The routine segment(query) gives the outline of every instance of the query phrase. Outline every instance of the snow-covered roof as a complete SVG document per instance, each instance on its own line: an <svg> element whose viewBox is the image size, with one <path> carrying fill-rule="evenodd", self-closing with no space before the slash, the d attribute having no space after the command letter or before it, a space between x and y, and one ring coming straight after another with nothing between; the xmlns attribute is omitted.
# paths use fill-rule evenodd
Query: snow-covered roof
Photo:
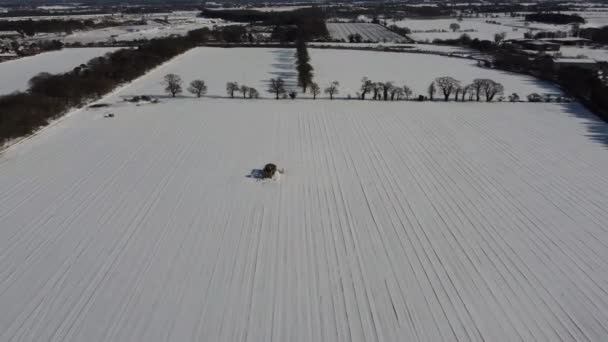
<svg viewBox="0 0 608 342"><path fill-rule="evenodd" d="M589 39L577 37L563 37L561 38L542 38L539 40L548 41L590 41Z"/></svg>
<svg viewBox="0 0 608 342"><path fill-rule="evenodd" d="M553 63L568 63L587 64L593 64L597 63L595 60L587 58L555 58Z"/></svg>

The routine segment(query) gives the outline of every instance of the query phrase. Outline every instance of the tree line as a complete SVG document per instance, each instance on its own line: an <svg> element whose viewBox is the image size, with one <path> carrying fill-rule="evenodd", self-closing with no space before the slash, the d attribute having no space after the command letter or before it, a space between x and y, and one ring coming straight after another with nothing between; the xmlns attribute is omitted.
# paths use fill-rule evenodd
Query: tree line
<svg viewBox="0 0 608 342"><path fill-rule="evenodd" d="M583 18L576 14L551 13L549 12L539 12L525 15L525 21L532 21L545 23L562 25L567 24L578 23L582 24L586 22Z"/></svg>
<svg viewBox="0 0 608 342"><path fill-rule="evenodd" d="M272 40L284 42L293 42L300 38L307 40L326 38L330 36L325 23L325 13L319 8L314 7L310 8L302 8L291 11L279 12L263 12L252 10L218 10L204 9L199 16L210 18L217 18L229 21L240 22L245 22L257 25L273 27L271 38Z"/></svg>
<svg viewBox="0 0 608 342"><path fill-rule="evenodd" d="M504 88L502 84L490 79L475 79L469 84L463 85L460 81L448 76L437 78L428 85L427 92L428 97L420 95L416 98L418 101L435 100L437 95L445 101L482 101L491 102L496 99L503 101ZM397 86L392 81L382 82L375 82L364 76L361 82L360 90L357 94L357 98L361 100L367 99L389 101L413 99L413 92L407 85ZM310 93L315 100L323 91L332 101L339 93L340 82L332 81L323 89L311 79L305 84L300 84L303 93ZM281 77L269 79L267 91L277 100L288 97L294 100L297 96L297 92L287 92L285 81ZM242 97L252 99L259 98L259 92L254 88L234 82L226 82L226 93L231 98L235 98L235 93L240 93ZM183 92L183 81L179 75L169 74L164 77L163 83L165 87L165 91L173 97ZM192 94L200 98L206 94L207 88L205 81L197 79L191 82L187 90ZM540 102L543 98L537 94L530 94L527 99L531 102ZM520 101L519 95L514 93L508 96L508 100L512 102Z"/></svg>
<svg viewBox="0 0 608 342"><path fill-rule="evenodd" d="M38 33L46 33L69 32L93 28L99 28L103 27L116 26L116 23L110 22L96 23L92 20L84 20L68 19L64 20L60 19L34 20L30 19L28 20L0 21L0 31L15 31L25 36L32 36Z"/></svg>
<svg viewBox="0 0 608 342"><path fill-rule="evenodd" d="M135 49L123 49L92 59L87 63L81 65L66 73L56 74L41 73L30 80L29 89L25 92L18 92L0 97L0 144L8 140L29 134L48 123L48 121L59 117L72 108L81 106L104 95L119 85L135 79L143 75L153 68L193 47L193 42L183 38L165 38L153 40Z"/></svg>

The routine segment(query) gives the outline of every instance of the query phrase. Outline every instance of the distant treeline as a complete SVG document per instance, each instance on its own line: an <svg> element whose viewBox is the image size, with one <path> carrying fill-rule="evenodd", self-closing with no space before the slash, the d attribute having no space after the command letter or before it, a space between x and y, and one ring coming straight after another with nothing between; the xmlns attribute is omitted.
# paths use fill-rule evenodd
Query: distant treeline
<svg viewBox="0 0 608 342"><path fill-rule="evenodd" d="M40 74L31 79L29 91L0 96L0 143L29 134L48 123L48 121L60 117L71 108L81 106L92 100L99 98L121 84L132 80L143 75L151 69L172 58L186 51L197 44L191 38L168 38L153 40L135 49L122 49L91 60L66 73L52 75L47 73Z"/></svg>
<svg viewBox="0 0 608 342"><path fill-rule="evenodd" d="M125 13L126 14L169 13L175 11L196 10L200 9L200 5L189 3L173 3L170 5L163 4L165 0L155 1L160 4L153 5L154 1L146 0L145 6L130 6L126 7L117 5L115 6L110 6L110 1L103 4L98 4L99 7L82 9L84 8L58 10L28 9L24 9L22 4L17 5L13 8L9 5L7 12L0 13L0 18L5 17L29 17L52 16L95 15L104 15ZM120 1L115 1L114 4L120 4Z"/></svg>
<svg viewBox="0 0 608 342"><path fill-rule="evenodd" d="M586 23L584 19L578 15L574 14L550 13L532 13L525 16L525 21L532 21L553 24L557 24L561 25L566 24L581 23L579 24Z"/></svg>
<svg viewBox="0 0 608 342"><path fill-rule="evenodd" d="M68 32L85 29L110 26L112 23L98 24L91 20L77 20L73 19L65 20L60 19L42 20L33 20L0 21L0 31L16 31L24 35L31 36L35 35L37 33L45 33Z"/></svg>
<svg viewBox="0 0 608 342"><path fill-rule="evenodd" d="M501 69L522 73L531 74L542 79L552 81L557 83L570 94L574 96L589 107L597 115L608 121L608 86L597 76L597 71L573 66L559 68L556 72L551 57L540 58L531 61L528 56L522 54L516 49L506 48L496 49L494 53L495 60L494 65Z"/></svg>
<svg viewBox="0 0 608 342"><path fill-rule="evenodd" d="M579 34L581 37L589 39L596 43L601 44L608 44L608 26L603 26L605 27L597 28L590 28L580 29Z"/></svg>
<svg viewBox="0 0 608 342"><path fill-rule="evenodd" d="M280 41L294 41L299 37L309 40L324 38L328 37L329 34L324 20L325 16L321 9L312 7L283 12L263 12L252 10L216 10L204 9L199 16L210 18L217 18L229 21L245 23L255 23L259 25L274 27L273 38Z"/></svg>

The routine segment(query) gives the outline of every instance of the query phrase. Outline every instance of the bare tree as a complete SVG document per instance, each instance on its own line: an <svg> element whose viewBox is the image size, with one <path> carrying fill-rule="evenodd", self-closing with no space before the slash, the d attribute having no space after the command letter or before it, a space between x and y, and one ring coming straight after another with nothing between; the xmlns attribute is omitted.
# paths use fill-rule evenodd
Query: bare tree
<svg viewBox="0 0 608 342"><path fill-rule="evenodd" d="M541 102L542 100L542 96L537 93L532 93L528 95L527 98L529 102Z"/></svg>
<svg viewBox="0 0 608 342"><path fill-rule="evenodd" d="M248 94L250 88L249 87L245 85L241 85L239 89L240 93L241 92L243 96L243 98L247 98L247 94Z"/></svg>
<svg viewBox="0 0 608 342"><path fill-rule="evenodd" d="M514 93L510 95L509 94L508 98L510 102L519 102L520 100L520 98L518 94L516 93Z"/></svg>
<svg viewBox="0 0 608 342"><path fill-rule="evenodd" d="M460 25L456 23L453 23L449 25L449 28L454 32L458 31L460 29Z"/></svg>
<svg viewBox="0 0 608 342"><path fill-rule="evenodd" d="M467 92L468 94L468 99L469 101L473 101L473 99L475 95L475 89L471 87L470 87Z"/></svg>
<svg viewBox="0 0 608 342"><path fill-rule="evenodd" d="M339 93L338 86L339 88L339 82L337 81L333 81L324 91L325 93L329 95L331 100L333 100L333 96Z"/></svg>
<svg viewBox="0 0 608 342"><path fill-rule="evenodd" d="M181 77L175 74L167 74L164 78L163 83L165 86L165 91L175 97L177 94L182 93L182 82L183 84Z"/></svg>
<svg viewBox="0 0 608 342"><path fill-rule="evenodd" d="M249 93L249 98L251 99L255 99L259 98L259 94L257 90L255 88L251 87L248 89Z"/></svg>
<svg viewBox="0 0 608 342"><path fill-rule="evenodd" d="M461 101L465 101L465 96L469 93L471 89L471 85L467 85L463 87L462 86L461 95Z"/></svg>
<svg viewBox="0 0 608 342"><path fill-rule="evenodd" d="M491 102L495 96L495 95L499 95L503 94L504 89L503 85L497 82L488 79L484 84L483 89L484 94L487 102Z"/></svg>
<svg viewBox="0 0 608 342"><path fill-rule="evenodd" d="M392 82L388 81L390 82L382 82L378 84L380 85L382 92L382 97L384 101L387 101L389 97L389 94L392 88L394 87Z"/></svg>
<svg viewBox="0 0 608 342"><path fill-rule="evenodd" d="M382 87L381 88L381 83L377 82L373 83L372 82L373 99L375 100L379 98L379 93Z"/></svg>
<svg viewBox="0 0 608 342"><path fill-rule="evenodd" d="M506 32L499 32L501 33L496 33L494 36L494 40L497 44L501 42L505 39L507 35Z"/></svg>
<svg viewBox="0 0 608 342"><path fill-rule="evenodd" d="M463 90L464 89L460 86L457 86L454 90L454 100L457 101L458 101L459 97L459 95Z"/></svg>
<svg viewBox="0 0 608 342"><path fill-rule="evenodd" d="M451 77L445 76L447 77L442 77L436 78L434 83L436 83L439 88L442 92L444 96L445 101L448 101L451 94L454 91L460 86L460 82L455 79Z"/></svg>
<svg viewBox="0 0 608 342"><path fill-rule="evenodd" d="M195 95L199 98L204 95L205 95L207 91L207 87L204 81L202 80L195 80L190 83L190 85L188 89L189 92Z"/></svg>
<svg viewBox="0 0 608 342"><path fill-rule="evenodd" d="M313 82L313 83L310 84L310 91L313 96L313 99L316 99L317 95L319 95L321 91L320 88L318 84Z"/></svg>
<svg viewBox="0 0 608 342"><path fill-rule="evenodd" d="M239 91L239 86L237 82L228 82L226 85L226 90L228 94L231 98L234 98L234 93L238 91Z"/></svg>
<svg viewBox="0 0 608 342"><path fill-rule="evenodd" d="M404 85L403 88L403 92L406 99L409 100L410 96L412 96L413 93L411 89L406 85Z"/></svg>
<svg viewBox="0 0 608 342"><path fill-rule="evenodd" d="M472 90L475 95L476 101L480 101L480 98L481 92L487 80L485 79L474 79L472 84L471 85Z"/></svg>
<svg viewBox="0 0 608 342"><path fill-rule="evenodd" d="M275 94L277 101L279 98L279 96L286 93L284 82L282 78L278 78L274 79L270 79L269 90L267 90L271 93Z"/></svg>
<svg viewBox="0 0 608 342"><path fill-rule="evenodd" d="M400 87L392 87L390 91L391 99L391 101L396 100L394 99L401 100L404 96L404 90Z"/></svg>
<svg viewBox="0 0 608 342"><path fill-rule="evenodd" d="M427 90L427 92L431 101L434 100L434 95L436 92L435 82L432 82L429 86Z"/></svg>
<svg viewBox="0 0 608 342"><path fill-rule="evenodd" d="M374 86L373 82L366 77L365 76L362 80L361 91L361 100L365 100L365 97L367 93L373 90Z"/></svg>

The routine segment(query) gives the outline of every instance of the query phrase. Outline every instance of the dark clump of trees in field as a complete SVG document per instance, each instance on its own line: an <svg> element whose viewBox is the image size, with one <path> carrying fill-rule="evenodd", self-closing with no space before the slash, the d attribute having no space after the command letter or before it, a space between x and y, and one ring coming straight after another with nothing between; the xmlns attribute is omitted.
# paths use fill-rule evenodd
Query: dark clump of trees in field
<svg viewBox="0 0 608 342"><path fill-rule="evenodd" d="M525 16L525 21L533 21L552 24L562 24L585 23L585 20L577 14L550 13L532 13Z"/></svg>
<svg viewBox="0 0 608 342"><path fill-rule="evenodd" d="M586 38L591 40L595 43L602 44L608 44L608 25L600 28L588 28L580 29L579 32L580 37Z"/></svg>
<svg viewBox="0 0 608 342"><path fill-rule="evenodd" d="M188 39L180 38L166 38L151 41L135 49L121 49L101 57L94 58L87 63L81 65L66 73L56 74L41 73L30 80L30 89L26 92L16 93L0 97L0 143L31 133L51 120L62 115L71 108L81 106L92 100L96 99L107 93L117 86L141 76L151 69L194 46ZM172 89L177 95L181 90L181 82L176 88L172 78Z"/></svg>
<svg viewBox="0 0 608 342"><path fill-rule="evenodd" d="M315 7L283 12L263 12L252 10L215 10L205 9L201 12L201 16L209 18L217 18L229 21L253 23L257 25L273 27L272 36L273 40L284 42L293 42L300 38L307 40L321 39L330 36L324 20L325 16L322 10Z"/></svg>
<svg viewBox="0 0 608 342"><path fill-rule="evenodd" d="M306 93L308 88L313 82L313 68L310 64L310 57L307 49L306 42L302 39L298 39L296 43L296 55L295 53L296 61L296 69L298 73L298 86L302 87L302 92Z"/></svg>

